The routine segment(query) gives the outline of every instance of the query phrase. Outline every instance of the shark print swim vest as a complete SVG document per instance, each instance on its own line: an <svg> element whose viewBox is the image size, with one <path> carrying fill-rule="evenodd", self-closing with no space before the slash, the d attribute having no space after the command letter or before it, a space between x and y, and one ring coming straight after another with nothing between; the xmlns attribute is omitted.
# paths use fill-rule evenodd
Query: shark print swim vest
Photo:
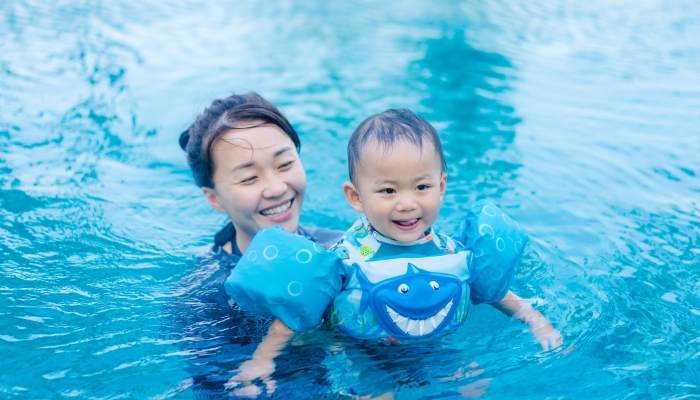
<svg viewBox="0 0 700 400"><path fill-rule="evenodd" d="M334 299L327 313L327 319L335 329L359 338L372 337L415 338L432 336L444 330L458 326L466 320L470 289L467 283L470 273L468 266L472 252L465 250L462 245L430 229L419 239L413 242L404 243L385 237L374 229L363 214L331 250L337 253L345 265L348 274L346 286Z"/></svg>
<svg viewBox="0 0 700 400"><path fill-rule="evenodd" d="M275 316L293 330L302 331L319 326L324 320L335 329L358 338L408 339L429 337L459 326L466 320L469 303L492 303L501 300L508 291L528 238L521 226L488 201L479 201L471 207L457 234L452 239L431 229L425 232L422 238L410 243L397 242L376 232L364 214L328 252L308 239L276 227L259 231L225 282L225 289L235 303L242 308L261 314Z"/></svg>

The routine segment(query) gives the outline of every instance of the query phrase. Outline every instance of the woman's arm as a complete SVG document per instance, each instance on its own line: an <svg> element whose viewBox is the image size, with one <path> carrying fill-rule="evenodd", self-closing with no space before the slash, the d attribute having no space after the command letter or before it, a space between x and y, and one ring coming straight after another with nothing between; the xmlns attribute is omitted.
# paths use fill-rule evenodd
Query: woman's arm
<svg viewBox="0 0 700 400"><path fill-rule="evenodd" d="M563 341L562 337L559 331L555 329L543 314L533 308L530 302L516 295L509 290L506 295L499 301L490 305L507 315L516 318L529 325L532 333L545 351L554 349L560 346Z"/></svg>
<svg viewBox="0 0 700 400"><path fill-rule="evenodd" d="M279 319L275 319L265 336L254 352L251 359L242 363L238 369L233 372L239 372L231 378L225 386L228 389L236 388L234 394L238 396L256 396L260 394L262 390L251 383L256 379L262 379L268 395L272 394L276 388L276 382L270 378L275 369L275 365L274 358L278 356L287 345L295 333L283 324ZM242 382L244 387L237 388Z"/></svg>

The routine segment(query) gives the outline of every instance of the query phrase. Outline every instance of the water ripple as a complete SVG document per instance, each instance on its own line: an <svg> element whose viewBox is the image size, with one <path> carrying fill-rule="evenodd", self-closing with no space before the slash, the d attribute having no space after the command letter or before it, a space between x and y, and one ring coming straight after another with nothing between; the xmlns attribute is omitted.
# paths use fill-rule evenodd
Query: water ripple
<svg viewBox="0 0 700 400"><path fill-rule="evenodd" d="M270 321L232 308L221 294L222 267L215 258L200 259L224 218L212 211L193 184L175 137L210 100L236 91L257 90L281 106L300 133L309 181L303 221L313 225L343 229L356 218L338 189L346 179L345 143L356 124L370 114L397 107L413 108L433 122L443 136L450 183L438 227L450 232L473 201L488 196L528 229L531 239L512 289L535 304L564 334L565 347L542 354L525 327L485 306L473 307L466 326L436 342L394 347L376 346L322 330L299 335L278 359L276 398L335 396L350 376L364 372L377 389L390 387L402 398L479 393L495 397L683 398L697 393L700 380L700 286L694 276L700 267L699 138L700 78L699 8L690 2L510 2L498 1L377 3L362 0L318 5L282 0L263 7L252 3L220 4L178 0L164 4L117 1L45 2L14 0L0 3L0 235L0 349L3 354L0 393L5 397L228 397L224 386L240 363L250 357Z"/></svg>

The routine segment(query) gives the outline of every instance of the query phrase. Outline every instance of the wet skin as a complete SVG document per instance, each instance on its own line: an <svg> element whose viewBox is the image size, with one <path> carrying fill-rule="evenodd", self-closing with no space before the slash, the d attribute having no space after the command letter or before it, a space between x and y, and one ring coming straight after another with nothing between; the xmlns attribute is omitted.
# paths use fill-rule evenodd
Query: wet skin
<svg viewBox="0 0 700 400"><path fill-rule="evenodd" d="M229 215L236 230L236 243L241 251L245 251L253 237L259 230L277 225L289 232L296 232L306 185L306 175L292 140L281 129L273 125L263 125L244 129L235 129L224 134L214 145L212 151L214 163L213 188L202 188L203 192L213 208ZM257 125L261 122L251 122L249 126Z"/></svg>
<svg viewBox="0 0 700 400"><path fill-rule="evenodd" d="M372 141L365 144L360 154L361 162L354 183L348 182L343 185L346 198L352 207L359 212L365 212L369 221L376 230L385 236L401 242L409 242L420 239L437 218L446 187L446 176L432 144L423 142L423 148L399 139L389 149L383 150L382 146Z"/></svg>

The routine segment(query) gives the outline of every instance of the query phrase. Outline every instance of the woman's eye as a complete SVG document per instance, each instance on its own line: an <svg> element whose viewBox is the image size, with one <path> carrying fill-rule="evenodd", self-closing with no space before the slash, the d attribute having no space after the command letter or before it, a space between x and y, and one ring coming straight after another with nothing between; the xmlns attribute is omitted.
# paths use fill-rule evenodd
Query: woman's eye
<svg viewBox="0 0 700 400"><path fill-rule="evenodd" d="M391 188L386 188L388 189L383 189L381 192L385 194L391 194L395 193L395 190Z"/></svg>
<svg viewBox="0 0 700 400"><path fill-rule="evenodd" d="M281 169L286 169L290 168L293 163L293 161L290 161L283 164L278 168Z"/></svg>
<svg viewBox="0 0 700 400"><path fill-rule="evenodd" d="M250 183L257 179L257 176L253 176L242 180L240 183Z"/></svg>
<svg viewBox="0 0 700 400"><path fill-rule="evenodd" d="M429 188L429 186L424 184L420 184L422 185L418 185L416 189L420 191L421 191L425 190Z"/></svg>

